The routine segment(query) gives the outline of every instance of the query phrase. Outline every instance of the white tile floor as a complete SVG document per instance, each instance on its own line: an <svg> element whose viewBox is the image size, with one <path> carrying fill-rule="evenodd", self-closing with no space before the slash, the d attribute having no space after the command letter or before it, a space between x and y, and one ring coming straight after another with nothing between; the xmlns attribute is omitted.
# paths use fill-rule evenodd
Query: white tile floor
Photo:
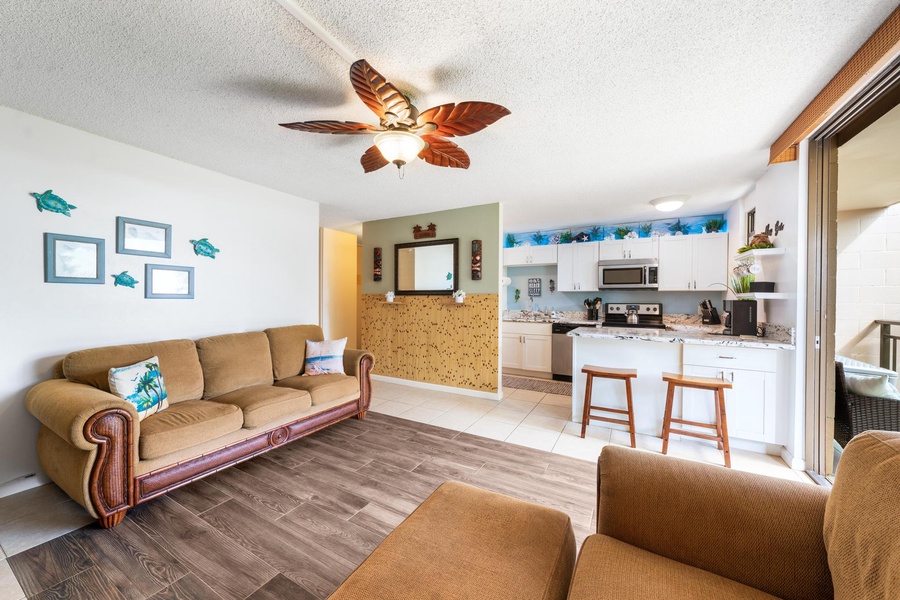
<svg viewBox="0 0 900 600"><path fill-rule="evenodd" d="M609 444L630 445L629 435L624 431L593 425L588 426L586 438L580 438L581 425L571 421L570 397L526 390L504 389L503 400L495 401L444 392L436 392L393 383L374 381L371 411L420 422L590 461L595 462L603 447ZM793 470L779 457L732 448L732 467L739 470L808 483L813 482L804 472ZM701 441L671 440L669 446L669 456L722 465L722 453L712 445ZM660 453L662 443L661 438L638 434L636 441L638 449Z"/></svg>

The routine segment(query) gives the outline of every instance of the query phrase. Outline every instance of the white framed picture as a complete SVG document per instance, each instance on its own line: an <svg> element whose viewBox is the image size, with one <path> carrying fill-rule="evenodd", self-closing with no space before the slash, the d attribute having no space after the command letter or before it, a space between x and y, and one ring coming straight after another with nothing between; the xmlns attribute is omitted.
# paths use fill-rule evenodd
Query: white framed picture
<svg viewBox="0 0 900 600"><path fill-rule="evenodd" d="M145 264L145 299L194 299L194 267L153 264Z"/></svg>

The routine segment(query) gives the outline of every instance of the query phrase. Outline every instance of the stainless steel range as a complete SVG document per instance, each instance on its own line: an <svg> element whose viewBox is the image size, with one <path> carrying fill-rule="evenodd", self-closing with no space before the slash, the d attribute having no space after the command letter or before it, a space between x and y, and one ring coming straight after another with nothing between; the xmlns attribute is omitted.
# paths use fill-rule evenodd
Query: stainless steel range
<svg viewBox="0 0 900 600"><path fill-rule="evenodd" d="M605 305L603 327L655 328L660 329L666 329L663 320L663 308L661 303L609 303Z"/></svg>

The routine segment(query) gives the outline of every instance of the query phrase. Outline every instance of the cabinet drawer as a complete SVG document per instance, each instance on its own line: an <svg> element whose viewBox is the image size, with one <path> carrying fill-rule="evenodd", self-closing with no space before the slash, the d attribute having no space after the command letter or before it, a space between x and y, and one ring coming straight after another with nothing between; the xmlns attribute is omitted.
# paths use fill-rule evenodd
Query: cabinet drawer
<svg viewBox="0 0 900 600"><path fill-rule="evenodd" d="M683 348L683 364L710 366L723 369L735 369L776 372L777 357L776 350L755 348L744 348L724 346L713 346L685 344Z"/></svg>
<svg viewBox="0 0 900 600"><path fill-rule="evenodd" d="M503 334L537 335L544 335L551 336L552 324L548 323L515 322L503 321Z"/></svg>

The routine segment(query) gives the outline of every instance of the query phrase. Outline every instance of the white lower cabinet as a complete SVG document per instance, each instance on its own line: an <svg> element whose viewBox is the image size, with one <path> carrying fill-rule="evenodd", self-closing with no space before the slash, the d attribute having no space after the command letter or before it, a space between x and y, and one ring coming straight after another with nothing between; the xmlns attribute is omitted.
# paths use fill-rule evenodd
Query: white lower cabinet
<svg viewBox="0 0 900 600"><path fill-rule="evenodd" d="M768 443L781 443L778 438L776 406L777 387L775 350L710 346L705 347L685 345L683 374L703 377L722 378L732 383L733 388L725 391L726 419L729 437ZM710 423L714 422L714 396L712 391L685 389L682 398L682 414L684 419Z"/></svg>
<svg viewBox="0 0 900 600"><path fill-rule="evenodd" d="M551 360L552 344L551 325L544 323L515 323L505 322L502 338L502 364L503 368L547 373L551 372Z"/></svg>

